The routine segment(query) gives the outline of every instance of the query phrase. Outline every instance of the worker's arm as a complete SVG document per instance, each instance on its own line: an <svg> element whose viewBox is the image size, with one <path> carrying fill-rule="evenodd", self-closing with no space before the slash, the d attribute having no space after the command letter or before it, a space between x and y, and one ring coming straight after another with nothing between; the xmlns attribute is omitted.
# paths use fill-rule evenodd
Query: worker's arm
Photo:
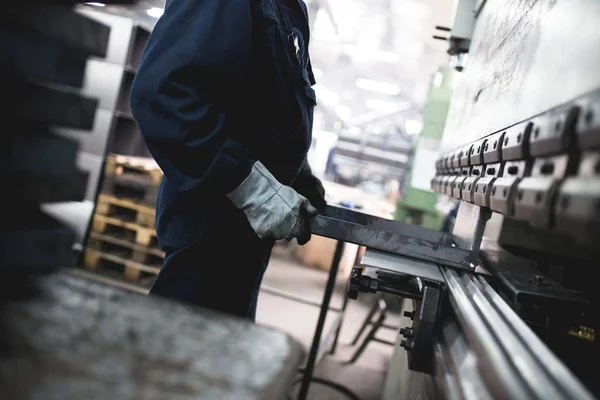
<svg viewBox="0 0 600 400"><path fill-rule="evenodd" d="M149 149L169 180L180 190L187 191L200 187L207 192L224 195L244 212L250 224L260 238L269 239L297 238L301 245L310 239L308 217L317 213L308 200L289 187L281 185L260 161L255 160L246 147L232 138L249 129L246 122L233 113L243 105L235 103L242 97L239 88L244 88L249 78L252 34L251 0L168 0L164 13L152 33L132 89L131 98L132 110Z"/></svg>
<svg viewBox="0 0 600 400"><path fill-rule="evenodd" d="M241 97L239 91L247 81L251 48L251 1L219 0L192 1L188 0L168 0L164 14L158 22L150 38L131 92L131 104L134 116L150 151L168 178L179 190L188 191L201 186L212 193L225 194L235 189L249 174L255 160L244 145L233 139L232 132L240 133L244 122L231 113L237 100Z"/></svg>

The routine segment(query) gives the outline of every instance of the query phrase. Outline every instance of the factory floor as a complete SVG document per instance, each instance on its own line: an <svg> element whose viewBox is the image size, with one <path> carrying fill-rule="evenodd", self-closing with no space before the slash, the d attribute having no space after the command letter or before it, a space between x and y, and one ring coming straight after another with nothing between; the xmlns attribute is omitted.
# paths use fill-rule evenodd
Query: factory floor
<svg viewBox="0 0 600 400"><path fill-rule="evenodd" d="M381 400L387 368L393 352L392 346L371 342L360 358L353 364L347 364L356 347L349 346L375 299L370 295L361 295L358 300L349 302L343 325L337 352L333 355L326 355L318 366L315 376L332 380L347 387L362 400ZM309 305L302 304L261 291L258 302L257 323L275 328L288 333L305 346L308 353L320 309ZM302 266L290 256L274 253L263 281L263 285L293 293L320 303L322 298L328 273ZM309 400L336 400L349 398L330 388L316 383L311 386ZM332 303L333 307L341 307L345 290L347 276L340 274ZM398 334L398 330L380 329L376 337L395 343ZM385 324L399 326L400 320L398 315L391 312ZM331 325L335 313L331 311L325 327L325 333Z"/></svg>

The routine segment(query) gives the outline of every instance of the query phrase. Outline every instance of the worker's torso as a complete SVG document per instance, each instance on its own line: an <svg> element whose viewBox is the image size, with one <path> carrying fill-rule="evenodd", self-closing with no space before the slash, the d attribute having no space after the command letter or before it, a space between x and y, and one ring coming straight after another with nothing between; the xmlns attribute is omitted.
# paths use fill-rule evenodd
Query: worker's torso
<svg viewBox="0 0 600 400"><path fill-rule="evenodd" d="M251 90L253 98L249 100L252 124L257 129L254 134L246 136L250 141L249 145L256 153L260 159L282 182L287 183L293 178L304 160L312 138L313 109L316 104L315 93L311 86L313 79L308 52L309 28L305 5L301 0L257 0L254 18L253 59Z"/></svg>
<svg viewBox="0 0 600 400"><path fill-rule="evenodd" d="M306 6L301 0L248 0L253 2L252 66L246 86L239 88L239 98L224 97L222 101L227 103L227 109L238 115L232 116L239 122L234 139L246 144L252 152L282 183L290 185L304 162L312 137L313 110L316 103L315 94L311 86L313 80L308 51L309 29ZM165 178L161 186L157 203L157 234L163 244L177 247L185 245L222 218L223 214L238 214L244 219L243 213L235 208L226 198L215 198L205 191L180 192Z"/></svg>

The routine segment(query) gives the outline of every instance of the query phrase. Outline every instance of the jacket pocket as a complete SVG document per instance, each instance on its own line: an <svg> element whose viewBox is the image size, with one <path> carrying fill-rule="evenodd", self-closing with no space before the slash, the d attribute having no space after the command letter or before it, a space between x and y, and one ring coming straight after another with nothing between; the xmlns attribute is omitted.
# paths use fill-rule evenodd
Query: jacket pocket
<svg viewBox="0 0 600 400"><path fill-rule="evenodd" d="M267 108L274 111L270 114L282 134L281 140L288 140L290 135L310 135L312 128L312 119L313 109L316 104L316 98L315 93L311 86L308 71L308 55L302 35L298 29L286 26L284 22L272 16L268 16L264 18L255 41L257 45L257 73L260 78L257 89L263 93L263 98L267 100Z"/></svg>

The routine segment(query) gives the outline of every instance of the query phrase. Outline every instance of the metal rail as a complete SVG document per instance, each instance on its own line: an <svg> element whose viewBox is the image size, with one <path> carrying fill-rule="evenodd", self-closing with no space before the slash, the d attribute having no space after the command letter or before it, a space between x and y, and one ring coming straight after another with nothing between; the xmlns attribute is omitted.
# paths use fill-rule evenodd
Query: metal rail
<svg viewBox="0 0 600 400"><path fill-rule="evenodd" d="M436 347L436 359L438 363L439 383L453 385L449 375L453 376L462 394L459 398L484 398L483 393L490 394L492 398L521 399L554 399L593 400L593 396L500 297L482 277L465 274L461 277L457 272L446 268L442 268L449 294L449 299L467 346L461 346L463 339L459 339L458 329L447 325L443 330L441 346ZM463 368L468 357L475 358L478 368L461 372L458 367ZM479 387L475 395L467 390Z"/></svg>

